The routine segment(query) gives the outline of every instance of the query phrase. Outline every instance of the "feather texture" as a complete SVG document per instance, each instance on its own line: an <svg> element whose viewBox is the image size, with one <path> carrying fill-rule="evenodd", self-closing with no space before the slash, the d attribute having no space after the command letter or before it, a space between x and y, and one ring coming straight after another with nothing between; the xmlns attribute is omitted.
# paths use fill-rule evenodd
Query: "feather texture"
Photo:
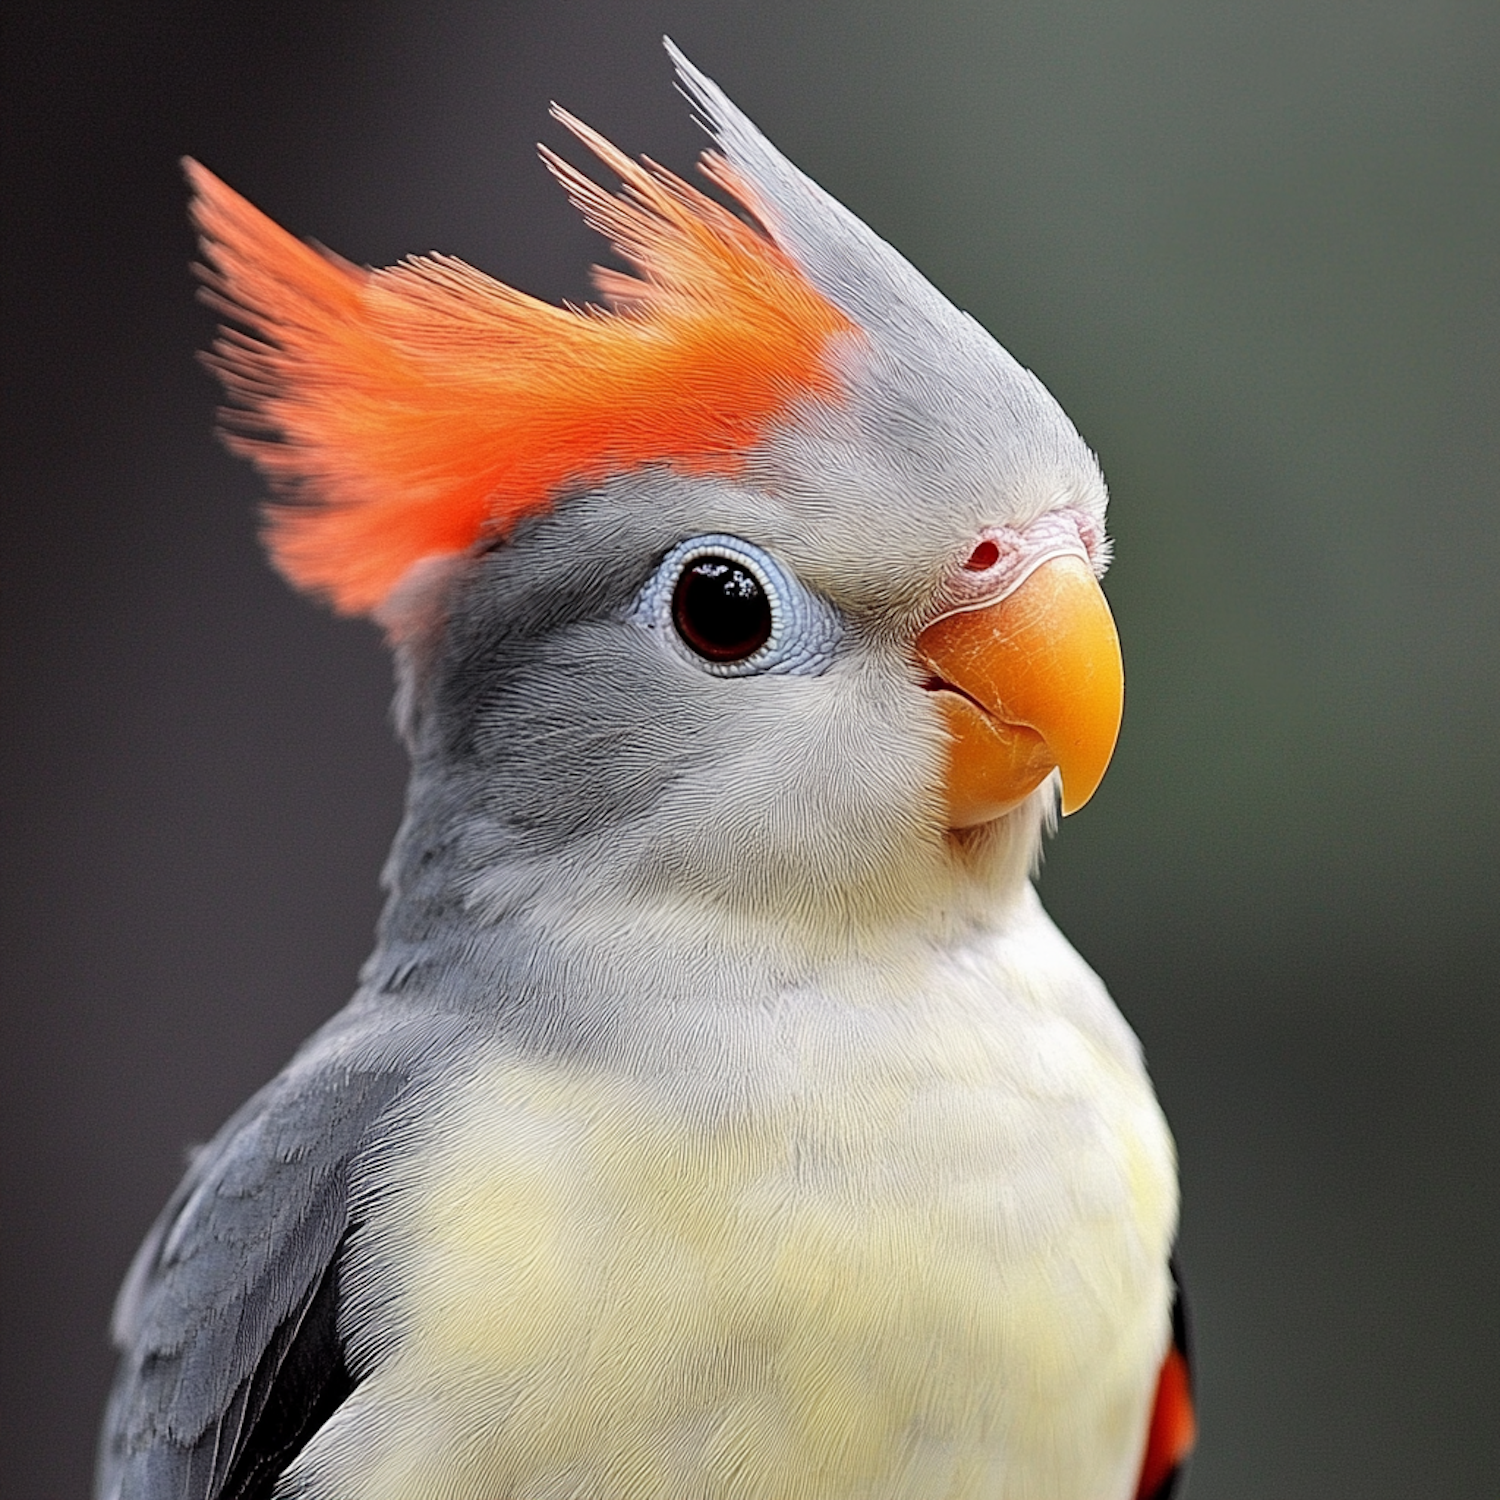
<svg viewBox="0 0 1500 1500"><path fill-rule="evenodd" d="M208 359L229 395L228 443L259 466L282 497L268 512L267 544L287 579L351 614L374 610L415 561L505 535L519 518L548 506L563 489L656 463L695 473L735 474L768 426L800 400L837 397L837 381L823 354L830 338L853 327L763 231L661 167L637 164L561 110L558 115L626 184L618 198L549 152L548 163L593 226L609 237L635 273L601 272L601 288L612 307L557 307L532 298L449 256L415 257L385 270L363 270L295 239L199 164L186 162L203 249L208 300L242 328L223 330ZM756 195L722 158L708 157L706 174L755 218Z"/></svg>

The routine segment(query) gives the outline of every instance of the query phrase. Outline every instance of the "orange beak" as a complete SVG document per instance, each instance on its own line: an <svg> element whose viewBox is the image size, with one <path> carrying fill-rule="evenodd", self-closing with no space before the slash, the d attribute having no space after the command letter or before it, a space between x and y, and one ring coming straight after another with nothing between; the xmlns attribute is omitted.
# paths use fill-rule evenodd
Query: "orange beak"
<svg viewBox="0 0 1500 1500"><path fill-rule="evenodd" d="M1074 812L1093 796L1113 753L1123 710L1123 668L1116 628L1101 589L1083 558L1059 555L1043 563L1013 592L995 603L946 615L922 631L915 644L919 656L937 678L934 690L950 739L945 785L950 828L964 828L991 821L1022 803L1055 769L1061 773L1063 814Z"/></svg>

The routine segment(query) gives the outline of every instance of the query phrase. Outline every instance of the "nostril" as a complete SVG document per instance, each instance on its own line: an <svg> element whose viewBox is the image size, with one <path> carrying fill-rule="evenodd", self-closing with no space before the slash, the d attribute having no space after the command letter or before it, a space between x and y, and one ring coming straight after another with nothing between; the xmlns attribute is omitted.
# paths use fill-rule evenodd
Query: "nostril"
<svg viewBox="0 0 1500 1500"><path fill-rule="evenodd" d="M1000 555L1000 549L994 541L986 539L978 544L964 564L966 570L978 572L987 570L995 565Z"/></svg>

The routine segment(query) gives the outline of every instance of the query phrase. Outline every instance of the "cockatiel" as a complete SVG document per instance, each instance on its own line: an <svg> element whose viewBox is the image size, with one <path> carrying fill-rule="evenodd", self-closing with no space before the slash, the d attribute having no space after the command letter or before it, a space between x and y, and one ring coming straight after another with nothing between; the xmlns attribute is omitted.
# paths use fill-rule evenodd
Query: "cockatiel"
<svg viewBox="0 0 1500 1500"><path fill-rule="evenodd" d="M1126 1500L1171 1492L1194 1425L1169 1257L1178 1213L1173 1146L1128 1025L1043 911L1029 881L1046 823L1090 797L1112 753L1123 697L1118 645L1103 594L1105 488L1094 457L1043 386L880 239L788 163L706 77L672 53L716 144L702 163L717 199L558 116L625 184L617 197L549 153L550 168L632 269L598 274L604 307L549 307L442 255L366 272L294 240L198 165L189 164L210 298L234 323L211 357L235 407L230 439L276 486L268 546L293 584L384 625L398 663L397 718L414 763L407 810L386 874L390 898L356 997L202 1150L138 1256L116 1309L122 1361L102 1440L99 1500Z"/></svg>

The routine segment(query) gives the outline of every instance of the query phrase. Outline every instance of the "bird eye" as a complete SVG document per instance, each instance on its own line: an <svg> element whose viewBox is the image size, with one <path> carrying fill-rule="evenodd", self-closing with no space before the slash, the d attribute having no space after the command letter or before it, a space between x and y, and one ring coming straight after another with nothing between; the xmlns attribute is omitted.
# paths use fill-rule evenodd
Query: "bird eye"
<svg viewBox="0 0 1500 1500"><path fill-rule="evenodd" d="M773 619L770 602L759 579L744 564L727 557L709 554L693 558L682 571L672 595L672 619L679 636L697 655L716 663L741 661L755 654L772 635Z"/></svg>
<svg viewBox="0 0 1500 1500"><path fill-rule="evenodd" d="M829 669L843 634L843 619L828 600L810 589L771 552L738 536L715 533L686 538L666 553L633 602L629 615L644 628L661 633L673 656L716 678L744 678L781 675L817 676Z"/></svg>

